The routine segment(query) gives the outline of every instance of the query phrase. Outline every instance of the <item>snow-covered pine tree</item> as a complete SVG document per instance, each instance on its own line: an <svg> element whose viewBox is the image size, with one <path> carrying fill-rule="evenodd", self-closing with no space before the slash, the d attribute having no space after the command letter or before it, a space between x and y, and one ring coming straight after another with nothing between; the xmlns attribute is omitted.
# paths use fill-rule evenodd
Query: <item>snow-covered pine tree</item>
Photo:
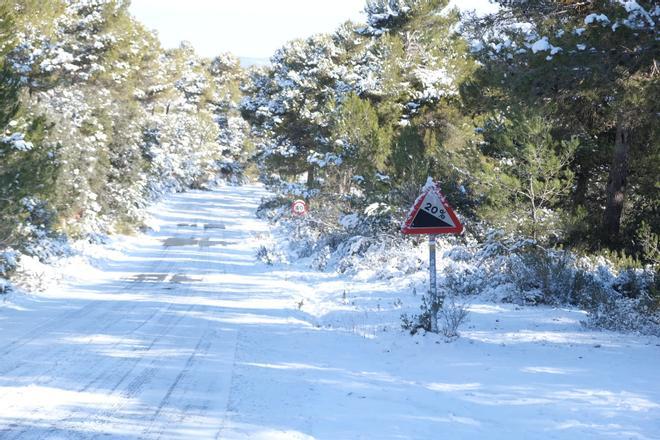
<svg viewBox="0 0 660 440"><path fill-rule="evenodd" d="M651 218L656 227L660 227L660 220L650 207L654 198L641 183L648 181L648 173L657 174L658 156L656 111L658 99L657 38L656 22L660 19L660 9L649 1L617 1L595 2L502 2L502 9L497 15L480 21L473 33L475 50L480 54L481 67L475 87L475 108L489 107L497 117L506 116L509 109L524 106L542 107L553 118L555 135L566 137L562 133L574 134L581 137L581 145L573 165L577 185L572 195L575 214L584 213L576 222L584 224L575 238L618 246L628 244L641 218Z"/></svg>

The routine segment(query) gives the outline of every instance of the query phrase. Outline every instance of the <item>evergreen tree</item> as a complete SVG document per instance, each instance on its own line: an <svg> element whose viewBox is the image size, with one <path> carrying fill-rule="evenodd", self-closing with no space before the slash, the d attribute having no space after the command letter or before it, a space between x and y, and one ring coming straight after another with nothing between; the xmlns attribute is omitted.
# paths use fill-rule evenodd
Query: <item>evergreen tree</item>
<svg viewBox="0 0 660 440"><path fill-rule="evenodd" d="M392 139L392 126L381 126L377 111L368 100L363 100L355 94L350 94L340 105L334 118L334 124L332 128L335 150L341 160L339 167L337 187L340 193L348 193L352 184L361 183L370 191L378 184L376 177L379 172L384 172L386 168L386 162L389 156Z"/></svg>
<svg viewBox="0 0 660 440"><path fill-rule="evenodd" d="M576 207L587 208L589 218L603 220L593 223L592 229L602 231L601 241L617 246L630 244L632 231L625 226L633 224L633 211L652 218L654 228L658 227L657 210L648 209L657 197L630 183L643 181L644 169L656 174L660 164L655 162L648 168L630 166L657 157L656 122L658 91L656 22L660 11L650 2L565 2L543 1L539 2L506 2L498 15L479 22L473 33L475 48L479 50L482 65L477 82L465 86L466 95L474 94L473 108L498 112L512 105L542 108L554 116L555 132L571 133L580 136L582 149L577 151L577 159L574 163L577 186L572 194ZM520 26L521 21L530 26Z"/></svg>
<svg viewBox="0 0 660 440"><path fill-rule="evenodd" d="M272 67L265 77L257 79L261 86L252 97L243 103L243 114L254 122L261 122L262 126L271 131L275 142L265 153L268 164L285 175L294 176L307 172L307 184L310 188L316 185L316 175L317 167L314 161L307 161L316 152L324 153L330 151L329 136L329 116L337 101L336 87L339 74L336 62L340 57L340 50L329 36L319 35L303 40L294 40L276 52L272 60Z"/></svg>
<svg viewBox="0 0 660 440"><path fill-rule="evenodd" d="M16 41L14 37L15 28L11 12L6 4L0 4L0 128L4 129L17 112L19 107L18 103L19 85L19 80L12 69L6 58L7 54L12 51Z"/></svg>
<svg viewBox="0 0 660 440"><path fill-rule="evenodd" d="M491 159L482 177L483 182L488 188L489 203L481 209L484 217L506 229L536 239L544 239L549 236L560 237L561 220L561 205L573 184L573 175L569 167L571 161L578 146L578 138L560 141L555 140L551 132L552 126L543 116L520 113L496 125L492 123L484 136L487 142L485 146L486 152Z"/></svg>
<svg viewBox="0 0 660 440"><path fill-rule="evenodd" d="M4 76L0 79L0 122L7 125L0 139L0 227L3 241L21 244L53 234L63 233L74 236L129 230L141 221L145 203L167 191L202 185L216 178L221 166L219 160L224 149L220 137L221 120L230 120L230 111L235 116L240 93L235 77L240 75L240 67L234 62L231 84L223 85L225 72L213 73L210 60L200 59L188 45L164 52L155 36L128 14L128 2L116 0L55 0L51 2L19 0L12 7L16 13L13 22L2 15L0 38ZM228 137L247 129L232 119L232 125L225 130ZM242 140L232 147L232 155L243 160ZM15 36L15 45L8 37Z"/></svg>

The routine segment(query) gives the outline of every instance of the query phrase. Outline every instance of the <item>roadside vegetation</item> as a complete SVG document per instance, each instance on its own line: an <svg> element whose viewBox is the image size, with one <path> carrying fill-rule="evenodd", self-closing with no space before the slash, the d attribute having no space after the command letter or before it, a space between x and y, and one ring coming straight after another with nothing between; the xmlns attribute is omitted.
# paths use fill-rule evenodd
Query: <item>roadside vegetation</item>
<svg viewBox="0 0 660 440"><path fill-rule="evenodd" d="M167 192L208 187L221 178L239 182L251 166L277 195L262 206L259 214L275 221L288 238L288 249L262 247L259 257L273 263L290 257L307 258L316 268L349 272L368 264L377 278L426 269L424 258L418 258L421 239L401 237L399 225L429 175L436 179L466 226L465 236L446 240L439 282L450 305L477 294L515 303L577 306L589 311L587 325L657 333L660 326L660 221L658 116L660 99L657 31L660 9L653 1L636 0L502 2L499 12L486 16L462 15L444 0L367 0L366 23L345 23L334 32L289 42L272 56L270 65L244 71L230 54L204 60L187 44L170 51L128 13L128 3L120 0L18 0L0 3L0 288L9 289L8 279L24 255L45 261L66 252L71 239L102 240L105 234L131 232L144 226L143 207ZM428 300L418 316L402 318L407 329L427 328ZM312 210L306 218L292 218L289 203L303 197ZM448 323L459 319L459 315L443 315Z"/></svg>
<svg viewBox="0 0 660 440"><path fill-rule="evenodd" d="M212 59L202 59L187 43L175 50L163 50L156 36L128 14L128 2L111 0L51 1L19 0L0 3L0 279L10 276L23 256L34 257L47 262L71 251L69 245L72 239L99 241L108 233L130 233L144 225L144 208L165 193L206 186L223 177L232 180L242 180L244 158L249 154L248 125L239 115L240 85L244 74L237 59L230 55L222 55ZM0 290L9 289L7 281L1 281Z"/></svg>
<svg viewBox="0 0 660 440"><path fill-rule="evenodd" d="M263 213L281 223L296 252L319 266L345 271L357 264L373 265L386 275L393 266L403 271L423 269L424 259L410 265L410 254L401 249L420 244L419 239L404 239L398 230L405 214L429 175L436 179L466 225L466 236L448 241L454 245L445 257L452 261L439 276L446 294L472 295L499 292L499 300L523 303L579 306L589 311L588 324L607 328L658 332L660 297L658 270L660 144L658 138L659 77L657 29L660 9L650 1L502 2L498 13L483 17L461 15L442 0L373 0L366 3L367 24L346 23L334 33L291 42L276 53L269 68L251 73L251 85L242 104L243 115L251 122L258 145L258 159L265 181L280 192L278 197L265 203ZM312 213L302 221L290 217L287 204L299 196L308 200ZM403 317L407 329L429 328L426 317L432 305L426 300L418 317Z"/></svg>

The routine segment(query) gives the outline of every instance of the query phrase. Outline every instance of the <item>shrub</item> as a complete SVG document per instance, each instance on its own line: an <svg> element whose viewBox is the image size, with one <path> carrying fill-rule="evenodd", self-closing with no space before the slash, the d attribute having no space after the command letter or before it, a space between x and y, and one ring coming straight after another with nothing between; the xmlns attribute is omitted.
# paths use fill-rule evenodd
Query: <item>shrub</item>
<svg viewBox="0 0 660 440"><path fill-rule="evenodd" d="M455 295L448 295L444 302L442 310L440 312L440 317L442 324L441 330L444 336L451 339L459 337L459 333L458 330L461 325L467 321L469 313L465 303L457 302Z"/></svg>
<svg viewBox="0 0 660 440"><path fill-rule="evenodd" d="M487 278L483 277L481 273L474 268L458 268L454 266L450 266L445 273L445 277L442 283L445 287L447 291L452 292L459 296L468 297L477 295L483 291L488 280Z"/></svg>
<svg viewBox="0 0 660 440"><path fill-rule="evenodd" d="M427 332L433 332L433 320L440 321L441 326L437 326L440 332L446 337L450 339L458 338L459 334L458 329L467 320L469 313L465 304L456 300L457 296L453 292L444 297L440 295L435 302L427 295L423 295L420 307L421 314L415 315L401 314L402 329L409 331L413 336L420 330L424 330Z"/></svg>
<svg viewBox="0 0 660 440"><path fill-rule="evenodd" d="M262 244L257 250L256 255L257 259L268 265L272 265L279 262L283 261L283 256L278 252L271 247L268 247Z"/></svg>
<svg viewBox="0 0 660 440"><path fill-rule="evenodd" d="M432 332L432 318L431 303L427 296L428 295L422 295L422 303L420 307L421 314L415 315L402 314L401 317L403 329L409 331L411 335L415 335L420 330L424 330L427 332Z"/></svg>
<svg viewBox="0 0 660 440"><path fill-rule="evenodd" d="M539 246L532 246L521 250L513 255L513 263L509 267L511 277L513 282L521 293L521 297L528 303L555 304L566 304L571 302L571 295L574 278L574 272L573 267L574 259L568 252L547 250Z"/></svg>

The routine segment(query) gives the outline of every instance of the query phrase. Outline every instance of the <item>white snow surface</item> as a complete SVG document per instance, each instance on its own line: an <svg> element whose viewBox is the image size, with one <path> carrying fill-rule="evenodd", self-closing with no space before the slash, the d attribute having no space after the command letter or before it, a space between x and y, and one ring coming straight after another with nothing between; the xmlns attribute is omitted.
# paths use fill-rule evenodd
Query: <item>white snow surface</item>
<svg viewBox="0 0 660 440"><path fill-rule="evenodd" d="M531 50L535 53L543 51L550 51L552 55L557 53L562 50L561 48L554 46L550 44L547 37L543 37L531 45Z"/></svg>
<svg viewBox="0 0 660 440"><path fill-rule="evenodd" d="M29 151L33 148L33 144L31 142L25 141L23 133L15 133L10 136L0 136L0 142L8 144L12 146L16 150L24 152Z"/></svg>
<svg viewBox="0 0 660 440"><path fill-rule="evenodd" d="M602 25L606 25L610 23L610 22L609 18L604 14L600 14L592 13L585 17L584 22L586 24L591 24L595 22L601 23Z"/></svg>
<svg viewBox="0 0 660 440"><path fill-rule="evenodd" d="M0 439L378 439L660 439L659 338L586 330L580 324L582 311L496 304L475 299L470 306L470 321L451 344L432 334L412 336L400 330L400 313L416 311L421 300L409 288L422 274L383 281L360 281L355 277L311 270L300 263L265 265L254 257L261 244L273 239L269 224L255 218L256 206L267 191L256 185L174 195L151 209L158 232L116 239L98 252L94 269L84 264L61 269L65 282L42 293L6 295L0 311L0 328L3 337L0 361Z"/></svg>

